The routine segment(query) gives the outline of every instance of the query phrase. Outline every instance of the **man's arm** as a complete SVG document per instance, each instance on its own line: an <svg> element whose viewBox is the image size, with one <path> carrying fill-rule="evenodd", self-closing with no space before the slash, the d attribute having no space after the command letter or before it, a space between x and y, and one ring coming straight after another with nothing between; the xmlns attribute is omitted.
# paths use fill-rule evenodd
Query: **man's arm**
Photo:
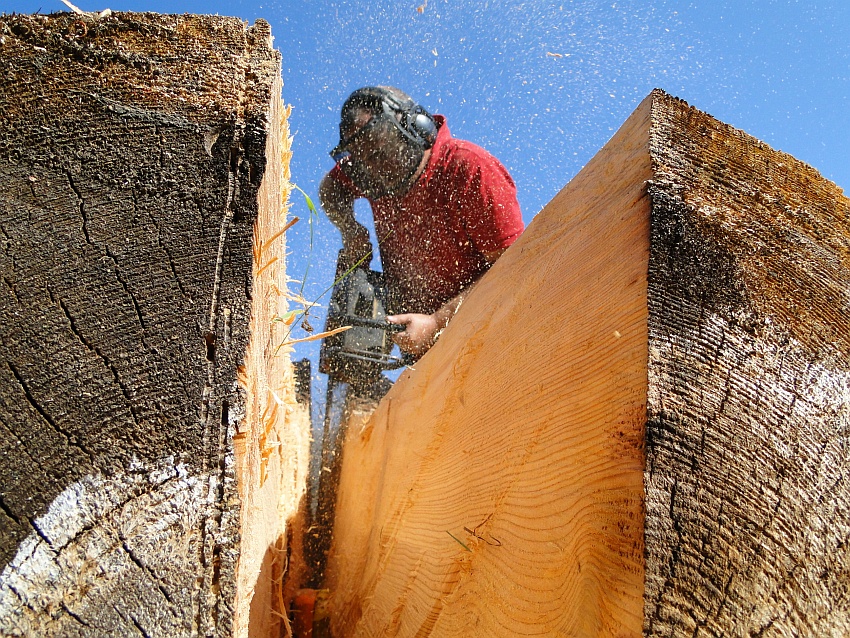
<svg viewBox="0 0 850 638"><path fill-rule="evenodd" d="M391 323L407 325L405 331L397 334L393 337L395 341L403 351L419 356L423 355L435 342L440 332L447 327L449 323L460 307L463 301L480 279L480 277L467 286L457 295L445 303L431 315L413 313L389 316L386 319ZM495 251L485 253L485 257L491 266L508 248L502 248Z"/></svg>
<svg viewBox="0 0 850 638"><path fill-rule="evenodd" d="M355 197L345 186L328 174L323 179L319 187L319 196L320 204L330 220L341 233L343 244L343 257L346 267L352 266L365 256L370 255L363 260L363 265L368 267L371 259L372 246L369 237L369 232L367 228L355 220L354 205Z"/></svg>

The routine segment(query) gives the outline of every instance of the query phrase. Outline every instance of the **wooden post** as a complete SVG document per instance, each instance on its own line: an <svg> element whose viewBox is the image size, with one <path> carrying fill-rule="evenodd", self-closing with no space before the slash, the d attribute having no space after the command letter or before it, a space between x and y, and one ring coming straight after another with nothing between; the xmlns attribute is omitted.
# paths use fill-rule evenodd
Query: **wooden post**
<svg viewBox="0 0 850 638"><path fill-rule="evenodd" d="M348 428L327 583L334 636L622 636L843 635L850 632L847 589L850 486L843 478L850 467L847 440L850 409L850 201L813 169L657 90L642 103L614 137L541 213L473 291L434 348L398 381L369 421Z"/></svg>
<svg viewBox="0 0 850 638"><path fill-rule="evenodd" d="M308 436L306 412L297 406L282 326L271 320L286 309L283 226L288 188L288 112L280 103L280 61L265 22L249 26L233 18L107 13L2 16L0 25L0 450L0 634L16 636L44 635L247 636L280 635L280 577L287 561L286 520L295 515L304 483Z"/></svg>

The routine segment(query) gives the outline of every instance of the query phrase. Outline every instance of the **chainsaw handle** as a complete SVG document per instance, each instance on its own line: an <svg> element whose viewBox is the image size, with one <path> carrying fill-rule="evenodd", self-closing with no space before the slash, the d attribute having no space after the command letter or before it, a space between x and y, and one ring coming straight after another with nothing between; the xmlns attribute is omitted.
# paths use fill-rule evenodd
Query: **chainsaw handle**
<svg viewBox="0 0 850 638"><path fill-rule="evenodd" d="M351 315L347 315L343 321L343 325L348 324L354 326L372 328L377 328L389 333L403 332L407 327L403 324L396 324L390 323L384 320L372 319Z"/></svg>
<svg viewBox="0 0 850 638"><path fill-rule="evenodd" d="M368 351L355 352L351 352L339 349L334 349L333 355L340 358L355 361L360 361L378 366L384 370L392 370L400 368L404 366L412 365L413 361L410 356L405 353L401 357L381 356Z"/></svg>

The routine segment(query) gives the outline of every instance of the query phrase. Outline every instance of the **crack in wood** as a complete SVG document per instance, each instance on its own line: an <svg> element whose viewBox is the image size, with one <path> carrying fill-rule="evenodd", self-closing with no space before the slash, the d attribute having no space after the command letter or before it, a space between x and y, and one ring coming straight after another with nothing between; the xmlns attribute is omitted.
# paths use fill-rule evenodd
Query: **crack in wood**
<svg viewBox="0 0 850 638"><path fill-rule="evenodd" d="M215 357L217 320L224 266L224 257L230 228L235 214L234 203L240 194L239 183L240 161L244 151L242 144L244 125L240 122L235 129L228 157L227 191L219 232L219 239L207 328L204 337L205 356L207 369L207 380L202 393L201 416L203 431L203 471L209 472L212 453L212 427L218 425L217 450L217 461L218 475L210 475L210 481L216 481L215 494L208 497L209 510L201 523L201 541L199 549L199 561L206 580L206 592L216 592L221 574L221 544L218 537L224 512L224 498L226 463L226 428L220 419L210 419L210 406L217 398L214 393L216 386L216 364ZM218 626L220 597L217 593L212 594L212 601L205 603L201 589L194 621L199 630L206 624ZM204 620L205 607L208 619Z"/></svg>
<svg viewBox="0 0 850 638"><path fill-rule="evenodd" d="M88 229L88 219L85 205L85 201L69 170L65 170L65 174L71 188L78 200L78 208L82 221L81 229L87 243L96 248L98 247L91 239Z"/></svg>
<svg viewBox="0 0 850 638"><path fill-rule="evenodd" d="M52 542L49 538L41 528L36 522L34 518L30 518L28 521L31 527L42 540L54 553L58 553Z"/></svg>
<svg viewBox="0 0 850 638"><path fill-rule="evenodd" d="M210 306L208 330L213 333L215 332L220 291L224 261L224 255L229 231L235 212L233 206L234 202L239 195L238 164L243 152L241 141L243 133L241 126L236 129L233 142L230 148L230 167L227 178L227 193L222 220L220 225L219 240L214 275L213 288Z"/></svg>
<svg viewBox="0 0 850 638"><path fill-rule="evenodd" d="M76 436L58 424L42 406L37 400L20 372L15 365L7 361L7 366L22 389L25 397L29 403L49 426L64 437L69 445L77 448L86 454L93 466L95 463L95 455L89 450L78 440Z"/></svg>
<svg viewBox="0 0 850 638"><path fill-rule="evenodd" d="M78 202L78 207L82 220L82 225L81 229L87 243L98 250L103 252L114 263L114 276L130 299L131 303L133 307L140 327L142 331L141 340L144 347L149 348L146 342L145 335L148 331L139 302L130 289L129 284L121 274L119 261L109 248L108 246L101 247L92 239L88 229L88 215L85 204L85 200L79 187L75 182L70 171L65 170L65 173L71 188L76 195Z"/></svg>
<svg viewBox="0 0 850 638"><path fill-rule="evenodd" d="M835 457L827 452L829 443L824 432L817 447L806 449L814 443L804 430L793 429L794 423L805 422L807 410L802 405L823 410L810 397L817 397L816 381L807 381L812 364L792 376L798 365L790 360L789 343L780 341L764 352L735 342L736 331L720 332L726 357L719 356L717 347L706 359L692 341L676 343L681 359L694 362L697 369L707 361L711 367L698 373L695 378L671 376L667 384L687 383L708 392L697 379L709 373L718 382L712 391L720 404L703 422L687 412L679 415L663 410L647 421L648 475L652 479L656 461L667 465L681 461L690 448L690 439L668 440L668 429L674 433L676 420L694 421L687 427L696 434L694 449L704 458L713 454L724 460L730 448L722 446L723 420L742 413L751 418L760 418L786 452L763 469L760 511L766 518L748 517L737 503L728 517L683 509L679 502L689 502L686 489L708 497L724 498L713 492L709 478L691 468L689 478L671 489L655 486L658 491L669 490L670 521L677 534L685 533L686 546L693 546L695 528L702 534L717 534L717 548L708 547L688 556L676 550L682 541L670 544L673 556L668 565L680 564L678 572L663 573L664 583L646 603L647 635L687 632L695 636L727 632L742 597L742 588L747 586L754 571L767 570L775 582L761 595L766 602L778 609L794 606L790 622L808 635L818 634L818 623L830 619L834 612L826 606L813 616L811 609L800 609L795 606L811 575L804 573L808 562L815 563L825 550L816 548L813 537L804 535L805 548L784 535L782 524L795 516L782 510L788 506L790 511L797 507L799 521L814 521L832 499L837 499L828 483L819 489L820 498L795 503L790 495L796 493L800 478L795 472L795 460L805 456L817 460L821 469ZM732 557L722 571L707 558L725 555L731 541L720 532L723 528L743 530L747 537L762 539L754 549L754 560L740 564ZM718 595L710 600L692 599L686 604L681 602L681 585L671 584L671 579L687 580L689 574ZM748 635L763 636L770 627L787 623L783 615L772 619L752 616ZM764 404L771 389L781 398L782 412L774 423ZM768 371L769 375L747 385L741 385L752 367ZM818 524L826 528L839 528L840 514L837 520ZM748 325L733 327L749 336ZM701 346L705 346L707 332L700 332ZM697 567L692 561L694 556L703 558ZM713 368L725 370L723 376ZM659 609L667 612L659 617Z"/></svg>
<svg viewBox="0 0 850 638"><path fill-rule="evenodd" d="M79 615L74 612L69 608L65 602L61 602L60 606L65 613L72 618L77 622L83 626L87 628L91 628L91 625L87 622Z"/></svg>
<svg viewBox="0 0 850 638"><path fill-rule="evenodd" d="M112 605L113 609L119 616L125 620L129 620L143 638L152 638L141 624L135 617L132 613L125 614L120 611L116 605Z"/></svg>
<svg viewBox="0 0 850 638"><path fill-rule="evenodd" d="M171 596L157 577L155 573L142 562L131 548L127 545L127 539L119 532L118 536L121 543L122 547L132 562L152 580L155 585L167 602L172 615L174 615L174 602Z"/></svg>
<svg viewBox="0 0 850 638"><path fill-rule="evenodd" d="M2 492L0 494L0 508L6 516L12 520L19 526L22 524L20 519L8 505L3 498Z"/></svg>
<svg viewBox="0 0 850 638"><path fill-rule="evenodd" d="M192 634L196 635L200 632L202 625L202 617L204 605L203 600L202 580L207 573L207 568L206 553L205 549L207 533L206 524L206 514L201 519L199 527L200 539L198 553L198 559L200 567L200 572L203 576L199 578L193 593L193 606L195 606L193 617L193 629Z"/></svg>
<svg viewBox="0 0 850 638"><path fill-rule="evenodd" d="M147 216L151 223L156 229L156 238L157 244L165 255L169 269L181 294L184 298L189 299L190 297L184 287L181 279L177 272L174 257L171 251L162 240L162 228L157 222L157 217L149 212ZM139 214L140 208L137 194L134 188L130 192L133 204L134 216Z"/></svg>
<svg viewBox="0 0 850 638"><path fill-rule="evenodd" d="M722 590L722 597L716 608L711 614L705 613L702 618L697 620L695 630L693 634L693 638L697 638L700 629L707 626L710 620L719 620L723 618L721 613L726 603L730 601L730 589L733 581L737 573L733 572L729 574Z"/></svg>
<svg viewBox="0 0 850 638"><path fill-rule="evenodd" d="M188 299L189 297L177 272L174 260L174 256L162 241L161 231L157 225L157 243L166 255L169 268L179 289L182 296Z"/></svg>
<svg viewBox="0 0 850 638"><path fill-rule="evenodd" d="M73 316L65 303L61 298L57 298L57 302L68 320L70 329L80 342L92 352L96 354L110 371L116 384L119 388L126 401L129 412L137 426L141 426L140 416L130 393L130 389L121 381L119 373L115 366L107 356L103 354L101 350L87 339L80 331ZM52 290L48 289L53 298Z"/></svg>
<svg viewBox="0 0 850 638"><path fill-rule="evenodd" d="M145 335L148 331L139 302L135 296L131 291L128 283L121 275L119 261L109 248L105 247L103 250L107 256L111 259L115 266L114 275L130 299L137 317L139 325L142 330L141 340L143 345L148 348L145 338Z"/></svg>
<svg viewBox="0 0 850 638"><path fill-rule="evenodd" d="M14 283L12 282L4 275L2 278L9 291L14 299L16 303L21 303L17 293Z"/></svg>

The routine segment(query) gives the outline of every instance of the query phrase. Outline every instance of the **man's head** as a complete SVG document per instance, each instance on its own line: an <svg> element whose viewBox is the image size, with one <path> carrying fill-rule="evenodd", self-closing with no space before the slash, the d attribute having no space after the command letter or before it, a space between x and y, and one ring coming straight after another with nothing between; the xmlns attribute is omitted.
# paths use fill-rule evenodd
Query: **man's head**
<svg viewBox="0 0 850 638"><path fill-rule="evenodd" d="M352 93L342 107L340 125L340 143L331 151L331 155L357 187L368 196L375 199L388 194L401 194L406 191L422 161L425 151L432 146L436 137L437 128L432 116L403 92L393 87L364 87Z"/></svg>

